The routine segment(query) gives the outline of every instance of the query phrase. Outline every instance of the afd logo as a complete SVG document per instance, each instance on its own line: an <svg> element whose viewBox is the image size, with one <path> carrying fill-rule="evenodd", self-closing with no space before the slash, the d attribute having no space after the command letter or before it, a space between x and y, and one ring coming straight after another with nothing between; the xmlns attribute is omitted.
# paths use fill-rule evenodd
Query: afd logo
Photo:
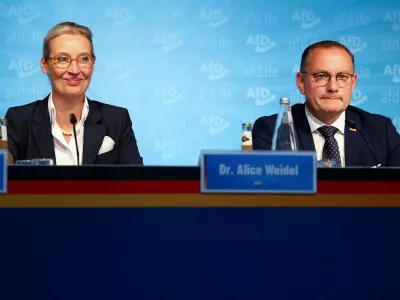
<svg viewBox="0 0 400 300"><path fill-rule="evenodd" d="M296 90L289 93L289 98L292 106L293 105L299 103L304 103L305 99L304 95L302 94L301 94L299 90Z"/></svg>
<svg viewBox="0 0 400 300"><path fill-rule="evenodd" d="M200 13L200 20L208 22L207 23L209 28L216 28L221 26L229 21L229 17L228 16L223 14L220 10L216 9L207 9L209 10L202 9Z"/></svg>
<svg viewBox="0 0 400 300"><path fill-rule="evenodd" d="M166 115L166 118L158 120L156 130L165 133L172 133L170 132L177 133L182 132L186 130L187 128L187 121L186 119L179 116L176 116Z"/></svg>
<svg viewBox="0 0 400 300"><path fill-rule="evenodd" d="M292 74L298 74L296 73L300 72L300 65L298 64L294 64L292 68Z"/></svg>
<svg viewBox="0 0 400 300"><path fill-rule="evenodd" d="M228 150L234 148L235 145L231 145L227 142L226 141L222 141L219 139L214 139L213 141L204 143L201 149L210 150L208 149L215 150L213 149L222 150Z"/></svg>
<svg viewBox="0 0 400 300"><path fill-rule="evenodd" d="M109 19L113 20L114 25L118 26L122 26L130 23L134 20L136 16L133 14L127 9L123 7L108 7L106 11L105 16L108 20Z"/></svg>
<svg viewBox="0 0 400 300"><path fill-rule="evenodd" d="M9 16L17 19L20 24L26 24L31 22L36 19L39 15L31 5L14 5L12 6L11 6L8 12Z"/></svg>
<svg viewBox="0 0 400 300"><path fill-rule="evenodd" d="M254 88L249 88L246 95L246 99L250 99L254 101L254 105L257 106L263 106L277 99L276 95L271 93L269 89L264 87L258 87Z"/></svg>
<svg viewBox="0 0 400 300"><path fill-rule="evenodd" d="M364 66L365 65L361 65L356 68L356 73L358 74L358 78L367 78L367 79L371 78L371 72L369 68Z"/></svg>
<svg viewBox="0 0 400 300"><path fill-rule="evenodd" d="M300 10L302 11L295 11L292 17L292 22L300 22L300 27L303 29L310 29L314 27L318 24L321 23L321 19L317 17L316 16L314 12L305 10Z"/></svg>
<svg viewBox="0 0 400 300"><path fill-rule="evenodd" d="M364 94L363 93L360 89L354 89L352 93L352 97L351 104L355 106L359 106L360 105L366 101L368 100L368 95Z"/></svg>
<svg viewBox="0 0 400 300"><path fill-rule="evenodd" d="M380 47L382 51L393 51L398 52L400 49L400 39L398 38L388 38L386 39L381 41L381 47Z"/></svg>
<svg viewBox="0 0 400 300"><path fill-rule="evenodd" d="M174 104L184 97L183 96L177 89L173 87L169 87L165 86L166 87L156 88L154 91L154 97L161 100L163 105L170 105Z"/></svg>
<svg viewBox="0 0 400 300"><path fill-rule="evenodd" d="M106 66L106 71L109 73L114 74L115 78L120 79L124 79L133 75L136 71L134 67L128 62L108 62Z"/></svg>
<svg viewBox="0 0 400 300"><path fill-rule="evenodd" d="M371 17L368 15L361 12L361 13L352 12L350 13L345 13L345 12L335 18L335 22L334 22L337 27L345 28L349 27L362 26L367 26L369 25L371 21Z"/></svg>
<svg viewBox="0 0 400 300"><path fill-rule="evenodd" d="M391 13L386 13L384 19L384 23L388 23L392 25L392 29L396 31L399 31L400 29L400 12L389 12Z"/></svg>
<svg viewBox="0 0 400 300"><path fill-rule="evenodd" d="M162 33L156 35L153 41L153 43L157 45L161 45L161 49L165 52L169 52L174 50L181 46L183 42L181 38L180 40L176 35L167 33Z"/></svg>
<svg viewBox="0 0 400 300"><path fill-rule="evenodd" d="M362 41L360 37L356 36L352 36L344 37L346 36L341 36L339 40L339 42L343 44L353 53L358 53L362 51L367 48L368 44Z"/></svg>
<svg viewBox="0 0 400 300"><path fill-rule="evenodd" d="M392 81L395 83L400 83L400 65L396 64L392 65L386 65L384 71L383 75L386 76L388 76L386 75L392 76Z"/></svg>
<svg viewBox="0 0 400 300"><path fill-rule="evenodd" d="M35 65L31 61L27 59L21 58L22 59L14 60L16 59L11 60L11 61L8 68L9 71L16 72L19 78L23 78L28 77L34 74L39 71L39 67L35 67Z"/></svg>
<svg viewBox="0 0 400 300"><path fill-rule="evenodd" d="M156 152L160 152L163 159L165 160L169 160L173 158L183 152L184 148L175 141L166 139L162 139L164 140L155 140L154 145L154 149Z"/></svg>
<svg viewBox="0 0 400 300"><path fill-rule="evenodd" d="M400 116L396 116L398 117L394 117L392 120L393 123L399 133L400 133Z"/></svg>
<svg viewBox="0 0 400 300"><path fill-rule="evenodd" d="M220 133L226 129L230 126L229 122L228 122L221 117L219 116L214 115L211 115L207 116L202 116L200 123L200 126L204 126L207 127L210 134L216 134Z"/></svg>
<svg viewBox="0 0 400 300"><path fill-rule="evenodd" d="M314 37L312 37L305 35L297 35L296 38L290 41L288 47L291 50L296 50L300 49L302 51L308 46L316 42L317 42L318 39Z"/></svg>
<svg viewBox="0 0 400 300"><path fill-rule="evenodd" d="M231 89L225 88L220 89L220 88L211 87L209 88L204 88L197 94L196 101L199 101L204 104L207 103L212 103L221 102L228 103L233 101L233 93Z"/></svg>
<svg viewBox="0 0 400 300"><path fill-rule="evenodd" d="M386 104L396 104L396 105L400 103L400 90L398 89L396 90L390 90L386 92L381 93L381 103Z"/></svg>
<svg viewBox="0 0 400 300"><path fill-rule="evenodd" d="M268 36L260 34L255 34L257 35L248 35L246 43L246 45L254 46L254 52L257 53L263 53L268 51L276 46L275 42L270 40Z"/></svg>
<svg viewBox="0 0 400 300"><path fill-rule="evenodd" d="M208 75L209 80L211 81L215 81L223 78L229 75L229 69L225 68L221 63L210 61L212 62L204 63L202 64L199 72Z"/></svg>

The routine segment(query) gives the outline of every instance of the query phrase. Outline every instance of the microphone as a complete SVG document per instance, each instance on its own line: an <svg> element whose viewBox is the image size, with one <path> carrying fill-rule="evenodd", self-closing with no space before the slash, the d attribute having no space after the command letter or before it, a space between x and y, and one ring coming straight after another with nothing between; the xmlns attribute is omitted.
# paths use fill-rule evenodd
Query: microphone
<svg viewBox="0 0 400 300"><path fill-rule="evenodd" d="M76 128L75 126L77 122L77 119L74 113L71 113L70 116L70 122L73 126L73 131L75 142L76 147L77 161L77 165L79 165L80 159L78 147L77 137L76 132Z"/></svg>
<svg viewBox="0 0 400 300"><path fill-rule="evenodd" d="M357 129L356 123L353 121L349 119L346 119L345 122L349 127L355 131L358 130L360 133L364 141L367 145L370 151L373 155L376 163L376 166L374 167L378 167L382 165L378 162L380 162L375 153L371 147L369 143L365 137L361 129Z"/></svg>

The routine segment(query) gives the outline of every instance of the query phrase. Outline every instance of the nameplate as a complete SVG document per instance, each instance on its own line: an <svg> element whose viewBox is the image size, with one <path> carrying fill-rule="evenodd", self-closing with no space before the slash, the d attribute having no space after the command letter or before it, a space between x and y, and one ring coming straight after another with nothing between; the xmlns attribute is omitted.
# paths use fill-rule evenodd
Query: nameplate
<svg viewBox="0 0 400 300"><path fill-rule="evenodd" d="M7 185L8 177L7 179L8 169L8 151L4 150L0 150L0 169L1 167L0 174L0 194L3 194L7 193Z"/></svg>
<svg viewBox="0 0 400 300"><path fill-rule="evenodd" d="M307 194L314 194L317 190L317 174L316 157L315 152L290 152L268 151L205 151L201 153L200 161L201 177L201 193L274 193L291 194L296 193Z"/></svg>

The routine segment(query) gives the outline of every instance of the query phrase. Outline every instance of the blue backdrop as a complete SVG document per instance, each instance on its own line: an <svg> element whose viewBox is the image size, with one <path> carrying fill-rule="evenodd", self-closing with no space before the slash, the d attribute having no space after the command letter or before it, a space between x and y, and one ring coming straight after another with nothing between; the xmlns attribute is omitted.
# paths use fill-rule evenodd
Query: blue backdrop
<svg viewBox="0 0 400 300"><path fill-rule="evenodd" d="M274 2L242 0L220 1L172 0L136 1L123 0L105 1L72 0L65 2L47 0L35 1L19 1L7 0L0 3L0 114L4 115L8 107L28 103L46 96L50 91L49 79L41 73L39 62L41 55L43 38L48 30L58 22L69 20L89 26L94 32L94 44L97 61L94 76L88 92L88 98L129 108L140 151L146 165L197 165L200 149L241 149L241 123L277 112L279 97L290 97L292 103L303 102L304 98L297 90L294 79L299 67L301 54L305 47L318 40L331 39L344 43L354 54L359 81L353 95L352 104L366 110L389 116L400 131L400 59L400 1L375 1L345 0L329 3L313 0L305 4L292 0Z"/></svg>

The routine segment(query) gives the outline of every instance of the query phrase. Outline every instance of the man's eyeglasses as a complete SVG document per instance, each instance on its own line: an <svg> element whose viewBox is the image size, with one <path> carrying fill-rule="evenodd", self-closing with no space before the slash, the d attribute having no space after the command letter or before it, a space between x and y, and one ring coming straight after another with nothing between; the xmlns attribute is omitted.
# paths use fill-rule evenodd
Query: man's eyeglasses
<svg viewBox="0 0 400 300"><path fill-rule="evenodd" d="M317 73L312 73L304 72L304 71L300 73L308 74L311 76L316 85L316 86L321 87L326 86L330 81L332 77L333 76L328 73L321 72ZM355 76L355 74L344 73L340 73L335 76L339 87L344 87L349 85L352 81L353 76Z"/></svg>
<svg viewBox="0 0 400 300"><path fill-rule="evenodd" d="M54 57L46 56L44 57L47 59L51 59L54 65L61 69L66 69L71 65L72 61L76 61L79 67L82 68L89 68L93 65L95 58L89 55L85 54L84 54L82 55L81 55L76 58L71 58L70 56L66 55L59 55Z"/></svg>

